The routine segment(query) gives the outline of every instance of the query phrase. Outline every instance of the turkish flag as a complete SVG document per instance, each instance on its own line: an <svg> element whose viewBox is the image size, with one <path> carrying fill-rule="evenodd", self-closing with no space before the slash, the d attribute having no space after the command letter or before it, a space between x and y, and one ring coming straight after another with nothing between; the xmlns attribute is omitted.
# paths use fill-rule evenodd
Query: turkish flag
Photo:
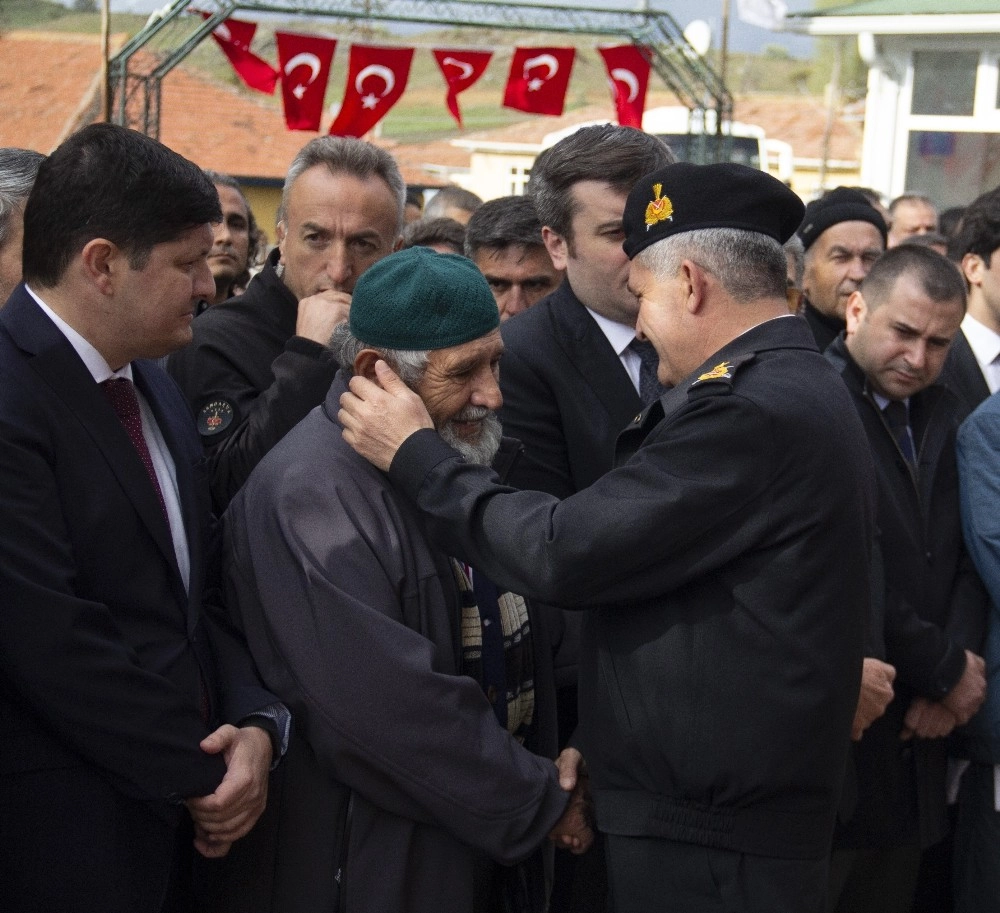
<svg viewBox="0 0 1000 913"><path fill-rule="evenodd" d="M275 35L280 69L285 120L288 129L315 131L320 129L324 98L337 41L328 38L276 31Z"/></svg>
<svg viewBox="0 0 1000 913"><path fill-rule="evenodd" d="M267 62L249 51L257 27L256 23L229 18L218 24L211 34L229 60L237 73L247 86L267 94L273 94L278 78L278 72ZM201 15L207 20L211 15L203 11Z"/></svg>
<svg viewBox="0 0 1000 913"><path fill-rule="evenodd" d="M613 100L616 106L619 125L641 129L646 94L651 66L650 61L650 52L648 48L632 45L598 48L604 60L609 77Z"/></svg>
<svg viewBox="0 0 1000 913"><path fill-rule="evenodd" d="M340 110L328 132L332 135L360 137L373 128L388 112L399 99L405 89L414 52L414 48L392 48L362 45L351 45L346 88Z"/></svg>
<svg viewBox="0 0 1000 913"><path fill-rule="evenodd" d="M445 79L448 87L446 102L448 109L461 128L462 120L457 99L458 94L473 85L483 74L492 56L492 52L484 51L463 51L434 49L432 52Z"/></svg>
<svg viewBox="0 0 1000 913"><path fill-rule="evenodd" d="M559 115L563 112L564 102L575 54L575 48L535 47L531 48L515 48L504 97L504 106L531 113Z"/></svg>

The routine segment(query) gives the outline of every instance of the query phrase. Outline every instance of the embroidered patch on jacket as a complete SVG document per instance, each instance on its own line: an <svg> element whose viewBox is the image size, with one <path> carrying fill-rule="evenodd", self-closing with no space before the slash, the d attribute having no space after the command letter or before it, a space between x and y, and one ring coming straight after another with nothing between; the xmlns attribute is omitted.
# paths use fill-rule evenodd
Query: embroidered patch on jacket
<svg viewBox="0 0 1000 913"><path fill-rule="evenodd" d="M668 220L672 221L673 205L669 197L665 196L661 197L662 184L657 183L653 185L654 199L647 204L645 215L645 222L647 231L654 225L664 220Z"/></svg>
<svg viewBox="0 0 1000 913"><path fill-rule="evenodd" d="M709 371L702 374L698 377L692 386L700 382L718 379L732 379L731 369L732 365L728 362L722 362Z"/></svg>
<svg viewBox="0 0 1000 913"><path fill-rule="evenodd" d="M204 405L198 414L197 425L199 433L203 436L211 436L226 430L234 419L234 410L231 404L224 400L215 400Z"/></svg>

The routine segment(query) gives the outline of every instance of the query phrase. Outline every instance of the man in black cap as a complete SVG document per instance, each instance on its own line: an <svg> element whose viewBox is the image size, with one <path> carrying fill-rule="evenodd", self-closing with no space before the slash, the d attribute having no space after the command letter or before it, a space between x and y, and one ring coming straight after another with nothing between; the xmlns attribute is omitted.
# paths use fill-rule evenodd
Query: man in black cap
<svg viewBox="0 0 1000 913"><path fill-rule="evenodd" d="M555 767L555 701L551 651L523 598L494 587L476 568L464 567L429 542L421 516L394 485L344 444L335 416L346 381L341 373L325 399L264 458L225 514L226 588L263 676L287 701L297 722L286 766L260 830L234 854L244 867L232 879L225 909L290 913L336 909L339 891L353 913L466 911L480 913L509 910L539 913L547 907L539 847L568 807ZM501 446L497 364L503 351L497 306L488 285L471 260L414 246L370 266L355 286L349 322L335 329L330 347L347 372L373 378L376 359L391 361L427 408L439 433L472 463L490 465ZM567 817L589 835L576 801Z"/></svg>
<svg viewBox="0 0 1000 913"><path fill-rule="evenodd" d="M844 187L839 187L807 205L798 234L805 248L805 262L803 314L813 333L821 352L844 330L847 301L886 247L887 227L881 215L861 192Z"/></svg>
<svg viewBox="0 0 1000 913"><path fill-rule="evenodd" d="M588 762L599 828L605 833L613 908L621 913L661 910L820 911L824 902L826 866L859 685L864 619L868 609L874 494L871 459L860 421L837 374L816 350L806 325L787 313L784 243L801 221L802 203L769 175L742 166L676 164L647 175L630 192L625 207L625 250L632 259L629 285L640 301L637 329L659 352L659 380L674 387L645 409L618 439L617 466L594 485L566 499L503 487L487 469L468 464L436 435L424 409L383 364L376 365L377 384L357 376L340 402L345 440L378 466L423 509L437 544L484 569L497 583L565 607L588 608L581 666L579 743Z"/></svg>

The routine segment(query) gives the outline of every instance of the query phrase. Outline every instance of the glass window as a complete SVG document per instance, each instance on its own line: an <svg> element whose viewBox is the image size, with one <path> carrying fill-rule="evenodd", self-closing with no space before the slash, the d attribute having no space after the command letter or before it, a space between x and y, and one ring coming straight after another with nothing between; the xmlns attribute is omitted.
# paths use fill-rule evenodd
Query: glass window
<svg viewBox="0 0 1000 913"><path fill-rule="evenodd" d="M953 52L919 51L914 53L914 74L911 113L917 115L935 115L968 116L973 115L976 77L979 56L978 52Z"/></svg>
<svg viewBox="0 0 1000 913"><path fill-rule="evenodd" d="M982 193L1000 185L1000 133L981 133L910 131L905 186L927 194L942 208L967 204Z"/></svg>

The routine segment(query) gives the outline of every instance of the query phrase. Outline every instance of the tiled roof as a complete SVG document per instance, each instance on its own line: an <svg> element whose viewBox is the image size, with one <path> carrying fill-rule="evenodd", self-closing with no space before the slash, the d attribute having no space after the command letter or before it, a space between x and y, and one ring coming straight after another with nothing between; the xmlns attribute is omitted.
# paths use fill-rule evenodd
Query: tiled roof
<svg viewBox="0 0 1000 913"><path fill-rule="evenodd" d="M220 84L181 66L172 70L162 82L160 130L161 141L203 167L245 178L282 180L290 162L301 147L319 133L287 131L280 109L258 102L251 94ZM0 146L19 146L49 153L74 129L98 117L100 38L88 35L31 31L0 33ZM432 150L424 148L422 156L399 155L401 171L408 183L436 186L442 181L420 167ZM451 159L464 155L446 144L440 144ZM113 47L118 48L124 39L119 37ZM392 143L375 141L389 148Z"/></svg>
<svg viewBox="0 0 1000 913"><path fill-rule="evenodd" d="M81 123L85 123L95 117L100 81L101 46L98 36L71 34L10 31L0 35L0 145L30 148L48 154Z"/></svg>
<svg viewBox="0 0 1000 913"><path fill-rule="evenodd" d="M245 178L280 181L295 154L315 133L287 131L279 109L231 86L221 85L184 66L175 68L162 82L160 139L201 166ZM18 145L49 153L72 130L97 116L96 102L99 83L100 47L96 36L38 32L10 32L0 36L0 145ZM826 114L820 100L806 96L785 97L753 96L736 100L735 119L763 127L768 136L791 143L796 158L819 158ZM436 186L443 182L439 173L425 165L460 168L469 166L470 150L447 141L402 145L390 140L375 140L395 154L405 178L411 185ZM559 117L534 116L504 128L461 134L461 141L540 144L545 135L583 121L607 118L607 105L592 105ZM830 157L852 161L860 158L861 123L840 118L835 121ZM668 93L654 93L648 106L671 104L675 101Z"/></svg>

